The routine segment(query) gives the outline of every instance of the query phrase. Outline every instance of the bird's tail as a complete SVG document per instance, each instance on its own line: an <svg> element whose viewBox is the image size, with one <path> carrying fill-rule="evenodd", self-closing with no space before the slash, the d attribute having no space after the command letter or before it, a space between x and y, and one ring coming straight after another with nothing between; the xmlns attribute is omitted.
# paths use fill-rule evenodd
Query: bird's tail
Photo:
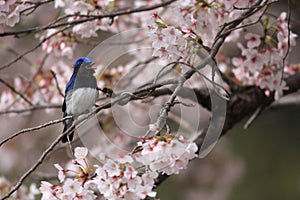
<svg viewBox="0 0 300 200"><path fill-rule="evenodd" d="M64 136L63 135L62 142L65 143L69 141L72 141L73 140L74 132L74 128L70 133ZM73 124L73 120L71 118L70 120L66 120L64 123L64 127L63 132L67 131L72 125Z"/></svg>

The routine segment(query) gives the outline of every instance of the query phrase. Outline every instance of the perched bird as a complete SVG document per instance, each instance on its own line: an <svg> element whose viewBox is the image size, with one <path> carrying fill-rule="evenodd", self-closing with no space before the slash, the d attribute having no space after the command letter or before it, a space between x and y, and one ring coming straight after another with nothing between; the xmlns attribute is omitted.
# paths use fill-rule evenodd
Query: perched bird
<svg viewBox="0 0 300 200"><path fill-rule="evenodd" d="M64 127L63 132L65 132L68 128L72 126L73 121L79 116L83 114L88 113L93 106L94 106L98 96L97 84L96 79L94 76L95 71L93 67L94 64L89 58L83 57L77 59L74 65L73 73L69 81L66 86L65 92L65 96L63 104L62 109L64 116L72 116L73 118L64 122ZM63 143L70 141L72 141L74 133L74 129L71 133L63 137L62 140Z"/></svg>

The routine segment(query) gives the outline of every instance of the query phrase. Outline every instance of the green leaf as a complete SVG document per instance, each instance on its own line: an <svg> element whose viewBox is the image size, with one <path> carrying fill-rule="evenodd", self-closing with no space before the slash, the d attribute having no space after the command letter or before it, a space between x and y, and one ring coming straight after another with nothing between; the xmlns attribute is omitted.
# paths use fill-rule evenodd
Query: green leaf
<svg viewBox="0 0 300 200"><path fill-rule="evenodd" d="M167 28L167 25L163 24L164 23L158 22L156 21L155 23L157 24L159 28Z"/></svg>
<svg viewBox="0 0 300 200"><path fill-rule="evenodd" d="M268 29L269 23L269 18L267 18L263 20L263 25L265 29Z"/></svg>

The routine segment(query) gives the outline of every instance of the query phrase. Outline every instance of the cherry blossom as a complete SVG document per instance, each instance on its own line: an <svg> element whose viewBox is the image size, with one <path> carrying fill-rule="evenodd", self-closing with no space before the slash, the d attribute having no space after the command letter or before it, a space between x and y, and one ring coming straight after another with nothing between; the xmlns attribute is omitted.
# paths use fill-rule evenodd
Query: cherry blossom
<svg viewBox="0 0 300 200"><path fill-rule="evenodd" d="M152 188L154 188L149 185L141 186L143 185L137 185L136 189L135 190L136 194L138 198L143 199L147 197L145 196L154 197L156 196L156 192L152 191Z"/></svg>
<svg viewBox="0 0 300 200"><path fill-rule="evenodd" d="M169 175L174 174L178 174L180 170L186 169L188 161L198 156L194 153L199 149L195 143L191 143L181 138L173 138L166 135L166 138L157 137L157 138L153 137L145 142L138 143L143 147L143 151L136 153L136 160L142 163L147 166L153 171L165 173Z"/></svg>
<svg viewBox="0 0 300 200"><path fill-rule="evenodd" d="M245 39L249 42L247 42L247 46L250 50L251 49L255 47L258 47L260 45L261 41L260 36L257 34L252 33L248 33L245 35Z"/></svg>
<svg viewBox="0 0 300 200"><path fill-rule="evenodd" d="M233 4L237 7L244 8L248 7L253 3L249 1L238 0L234 1L226 1L228 0L220 1L197 1L192 1L178 2L174 7L174 13L177 13L177 18L176 23L181 27L186 27L182 30L190 34L191 32L194 38L202 43L206 46L211 46L215 37L221 26L224 22L228 22L236 19L240 15L241 11L237 9L233 9Z"/></svg>
<svg viewBox="0 0 300 200"><path fill-rule="evenodd" d="M16 0L11 0L9 1L1 1L0 6L0 13L1 11L0 18L0 24L2 24L6 23L7 26L13 27L18 23L20 22L20 18L21 12L27 8L28 8L29 5L22 1L18 1L18 3L16 3Z"/></svg>
<svg viewBox="0 0 300 200"><path fill-rule="evenodd" d="M65 0L55 0L54 3L55 1L54 6L55 8L64 7L66 6L66 4Z"/></svg>
<svg viewBox="0 0 300 200"><path fill-rule="evenodd" d="M72 31L78 35L79 35L83 38L84 38L96 37L98 35L97 32L99 30L102 28L100 20L93 20L95 21L90 21L86 23L77 25L73 27Z"/></svg>
<svg viewBox="0 0 300 200"><path fill-rule="evenodd" d="M102 155L101 158L105 159L105 163L101 166L97 166L96 173L98 175L93 182L97 185L98 190L103 194L105 198L110 199L118 199L122 198L129 199L143 199L147 196L152 197L156 197L156 192L153 191L154 184L154 180L157 176L157 173L153 172L145 172L141 177L138 172L133 165L133 159L126 159L127 161L125 163L123 158L114 161L107 157ZM153 179L150 182L149 179ZM143 178L146 176L148 178Z"/></svg>
<svg viewBox="0 0 300 200"><path fill-rule="evenodd" d="M86 187L84 187L80 193L79 191L76 195L75 199L78 200L92 200L97 199L97 197L94 193L94 191ZM85 184L85 186L87 185L89 184Z"/></svg>
<svg viewBox="0 0 300 200"><path fill-rule="evenodd" d="M114 160L103 154L99 155L103 162L103 166L96 165L94 166L96 176L91 177L83 180L78 174L74 179L69 177L65 179L65 174L61 176L60 172L67 172L59 165L55 163L55 167L59 170L59 175L58 175L61 185L54 185L48 182L44 181L41 182L40 192L42 193L42 199L50 199L54 198L67 199L95 199L94 191L97 190L108 199L118 199L122 198L143 199L147 196L152 197L156 197L156 192L153 191L154 186L158 173L154 171L146 171L141 174L137 171L133 157L126 155L120 156ZM87 149L82 147L76 147L76 154L78 159L85 159L87 153ZM83 166L81 165L81 172L86 173L85 177L89 176L88 168L83 169ZM73 161L73 165L80 165L79 163Z"/></svg>
<svg viewBox="0 0 300 200"><path fill-rule="evenodd" d="M14 11L8 15L6 19L6 23L7 25L12 27L20 21L19 12L17 12L16 10Z"/></svg>
<svg viewBox="0 0 300 200"><path fill-rule="evenodd" d="M286 13L282 13L277 20L277 25L272 28L276 29L277 41L272 41L271 36L268 32L269 30L269 24L264 25L266 35L263 37L257 34L251 33L247 33L245 36L247 43L246 47L239 43L238 46L241 50L241 56L238 58L236 57L232 59L232 63L236 68L232 70L236 77L242 84L247 85L256 85L265 90L267 95L272 91L276 91L276 99L282 94L282 90L286 89L285 84L283 80L284 74L281 72L287 72L292 73L297 68L291 68L289 64L283 65L283 61L286 56L288 45L288 40L290 40L290 46L295 46L295 39L296 35L293 33L288 34L288 25L286 21ZM282 70L283 66L287 69ZM263 46L261 47L261 43Z"/></svg>
<svg viewBox="0 0 300 200"><path fill-rule="evenodd" d="M10 104L11 106L11 102L13 102L15 98L11 92L7 90L5 90L1 93L0 104L0 109L3 110L7 109L9 106Z"/></svg>
<svg viewBox="0 0 300 200"><path fill-rule="evenodd" d="M82 15L87 15L90 10L91 12L94 8L90 3L82 1L73 1L75 2L71 3L67 9L65 9L65 13L68 14L74 14L78 13Z"/></svg>
<svg viewBox="0 0 300 200"><path fill-rule="evenodd" d="M88 154L88 149L84 147L76 147L74 151L74 155L76 159L85 159Z"/></svg>
<svg viewBox="0 0 300 200"><path fill-rule="evenodd" d="M160 127L156 124L149 124L149 130L153 132L155 131L159 131L160 129Z"/></svg>
<svg viewBox="0 0 300 200"><path fill-rule="evenodd" d="M58 164L54 164L55 168L59 170L58 173L58 178L60 182L63 182L66 176L65 177L65 172L66 174L67 170L65 170Z"/></svg>
<svg viewBox="0 0 300 200"><path fill-rule="evenodd" d="M96 195L94 195L94 192L87 186L82 186L82 185L78 180L69 178L64 181L64 182L62 186L58 185L54 185L48 182L44 181L42 181L41 185L40 190L42 194L42 199L70 199L75 199L79 200L82 199L86 199L91 200L96 199Z"/></svg>
<svg viewBox="0 0 300 200"><path fill-rule="evenodd" d="M176 60L179 58L184 58L184 60L188 60L190 56L191 49L188 45L188 41L183 37L183 33L177 28L173 26L167 26L163 20L159 17L157 13L152 14L152 21L151 25L148 25L149 32L149 36L152 41L153 52L153 56L157 56L163 58L167 58L171 60Z"/></svg>
<svg viewBox="0 0 300 200"><path fill-rule="evenodd" d="M40 199L45 200L53 200L58 198L55 196L57 191L56 186L46 181L42 181L41 184L41 185L39 189L42 194L42 198Z"/></svg>
<svg viewBox="0 0 300 200"><path fill-rule="evenodd" d="M71 199L75 197L76 195L76 193L78 193L82 192L83 188L82 189L81 183L76 180L70 179L66 179L62 188L64 193L64 194L69 195L70 198L71 196Z"/></svg>
<svg viewBox="0 0 300 200"><path fill-rule="evenodd" d="M91 177L89 167L77 162L86 158L88 152L87 148L81 147L75 147L75 160L73 160L73 165L80 167L81 171L73 173L79 173L73 178L66 178L65 172L74 170L66 170L58 164L54 166L59 170L58 177L62 185L56 185L43 181L41 184L40 191L42 194L42 199L50 199L54 198L69 199L84 199L85 195L89 199L94 199L97 197L92 193L95 188L108 199L118 199L122 198L143 199L146 197L155 197L157 193L153 191L155 180L158 176L158 172L169 174L177 174L181 170L186 168L189 161L196 157L197 146L193 143L189 142L180 136L175 136L168 135L164 136L150 137L138 143L143 149L133 155L119 155L118 158L112 159L102 153L99 158L103 161L103 166L95 165L95 172L96 176ZM141 174L136 168L141 164L150 169ZM80 173L84 173L82 177Z"/></svg>
<svg viewBox="0 0 300 200"><path fill-rule="evenodd" d="M59 170L58 177L60 181L61 185L54 185L50 183L43 181L41 183L40 191L43 195L42 198L47 199L55 198L66 199L96 199L96 195L94 195L94 191L91 182L90 171L89 167L84 164L79 163L78 161L82 161L86 157L87 153L87 149L82 147L76 147L76 156L78 160L73 160L72 164L74 167L74 169L64 169L58 164L53 165ZM75 179L74 177L75 174Z"/></svg>

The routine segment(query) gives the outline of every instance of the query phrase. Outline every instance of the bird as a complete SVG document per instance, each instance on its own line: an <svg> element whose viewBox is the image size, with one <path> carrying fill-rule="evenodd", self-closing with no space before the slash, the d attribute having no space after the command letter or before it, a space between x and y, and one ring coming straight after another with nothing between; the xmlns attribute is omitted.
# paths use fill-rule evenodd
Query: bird
<svg viewBox="0 0 300 200"><path fill-rule="evenodd" d="M79 117L80 115L88 113L92 108L95 104L99 94L97 88L97 83L96 79L94 75L95 71L94 64L89 58L85 57L81 57L76 60L73 66L73 73L70 79L66 85L65 91L65 95L62 108L63 115L64 117L68 116L72 116L72 119L64 121L64 127L63 132L64 132L71 127L75 119ZM74 131L73 129L69 134L62 137L62 142L64 143L73 141Z"/></svg>

